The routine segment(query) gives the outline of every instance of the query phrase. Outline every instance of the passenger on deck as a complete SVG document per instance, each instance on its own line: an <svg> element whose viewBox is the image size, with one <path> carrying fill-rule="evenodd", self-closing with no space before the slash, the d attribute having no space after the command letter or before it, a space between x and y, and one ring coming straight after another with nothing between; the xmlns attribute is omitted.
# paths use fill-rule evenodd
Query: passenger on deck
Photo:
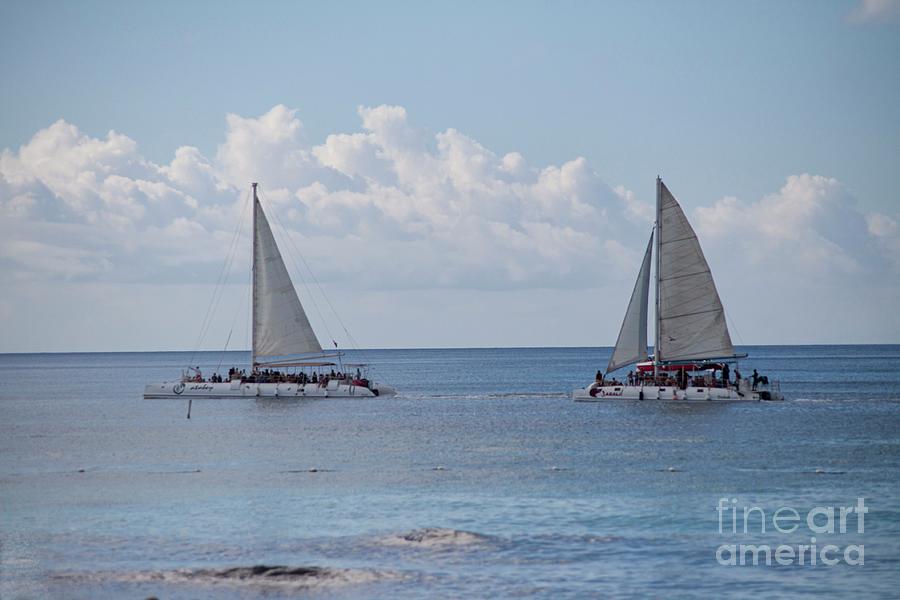
<svg viewBox="0 0 900 600"><path fill-rule="evenodd" d="M601 370L598 370L595 377L596 381L601 383L602 385L603 381L603 374Z"/></svg>
<svg viewBox="0 0 900 600"><path fill-rule="evenodd" d="M757 389L757 386L761 378L760 377L756 369L754 369L751 378L752 376L752 389L755 390Z"/></svg>

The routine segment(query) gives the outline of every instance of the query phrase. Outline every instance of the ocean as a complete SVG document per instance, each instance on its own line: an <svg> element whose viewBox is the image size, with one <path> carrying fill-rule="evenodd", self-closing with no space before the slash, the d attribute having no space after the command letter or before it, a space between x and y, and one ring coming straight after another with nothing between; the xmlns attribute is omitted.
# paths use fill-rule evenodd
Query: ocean
<svg viewBox="0 0 900 600"><path fill-rule="evenodd" d="M185 400L142 400L144 384L176 378L187 364L201 365L205 373L247 363L248 353L174 353L6 354L0 362L0 598L461 598L522 598L776 596L895 597L900 585L900 346L769 346L742 348L752 355L740 367L780 380L786 402L685 404L660 401L573 403L571 390L586 385L609 358L610 348L371 350L347 353L346 361L369 360L375 377L398 388L398 397L369 399L256 399L194 400L190 421Z"/></svg>

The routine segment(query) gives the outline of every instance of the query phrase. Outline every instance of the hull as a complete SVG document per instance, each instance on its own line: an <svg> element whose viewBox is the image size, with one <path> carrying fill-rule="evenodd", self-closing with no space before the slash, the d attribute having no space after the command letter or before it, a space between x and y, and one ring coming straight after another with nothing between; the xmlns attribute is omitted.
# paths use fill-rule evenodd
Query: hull
<svg viewBox="0 0 900 600"><path fill-rule="evenodd" d="M658 386L600 385L594 383L586 387L574 390L573 397L576 401L591 402L614 400L643 400L687 402L739 402L780 401L784 399L779 390L767 388L751 389L750 385L741 385L739 389L715 387L689 387L682 389L675 386Z"/></svg>
<svg viewBox="0 0 900 600"><path fill-rule="evenodd" d="M218 383L204 382L181 382L177 381L146 385L143 395L145 399L156 398L333 398L373 398L377 396L393 396L397 392L389 386L376 384L371 388L332 381L324 386L314 383L299 384L295 383L256 383L235 381Z"/></svg>

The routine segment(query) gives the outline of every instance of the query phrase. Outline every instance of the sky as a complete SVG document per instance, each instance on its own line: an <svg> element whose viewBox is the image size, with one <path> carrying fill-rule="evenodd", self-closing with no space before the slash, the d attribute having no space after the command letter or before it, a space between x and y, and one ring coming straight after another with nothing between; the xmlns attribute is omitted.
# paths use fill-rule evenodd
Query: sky
<svg viewBox="0 0 900 600"><path fill-rule="evenodd" d="M900 162L900 0L824 2L155 2L5 2L0 9L0 276L0 352L170 350L247 348L249 241L245 220L249 182L259 180L263 201L311 321L323 342L368 347L609 346L614 343L652 225L656 174L678 198L702 240L737 344L900 343L900 196L894 183ZM207 334L200 334L210 304L216 305Z"/></svg>

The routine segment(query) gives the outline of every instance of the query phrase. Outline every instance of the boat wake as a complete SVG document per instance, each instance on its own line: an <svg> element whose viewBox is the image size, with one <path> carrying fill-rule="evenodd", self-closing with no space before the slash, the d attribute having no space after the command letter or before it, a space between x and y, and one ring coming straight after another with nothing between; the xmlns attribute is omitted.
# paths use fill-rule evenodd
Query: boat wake
<svg viewBox="0 0 900 600"><path fill-rule="evenodd" d="M359 569L346 569L310 566L254 565L246 567L235 567L220 569L178 569L166 571L96 572L77 572L56 574L53 579L74 583L92 583L111 582L141 584L187 584L207 586L235 586L292 590L325 589L342 586L368 584L386 580L395 580L403 577L396 572Z"/></svg>

